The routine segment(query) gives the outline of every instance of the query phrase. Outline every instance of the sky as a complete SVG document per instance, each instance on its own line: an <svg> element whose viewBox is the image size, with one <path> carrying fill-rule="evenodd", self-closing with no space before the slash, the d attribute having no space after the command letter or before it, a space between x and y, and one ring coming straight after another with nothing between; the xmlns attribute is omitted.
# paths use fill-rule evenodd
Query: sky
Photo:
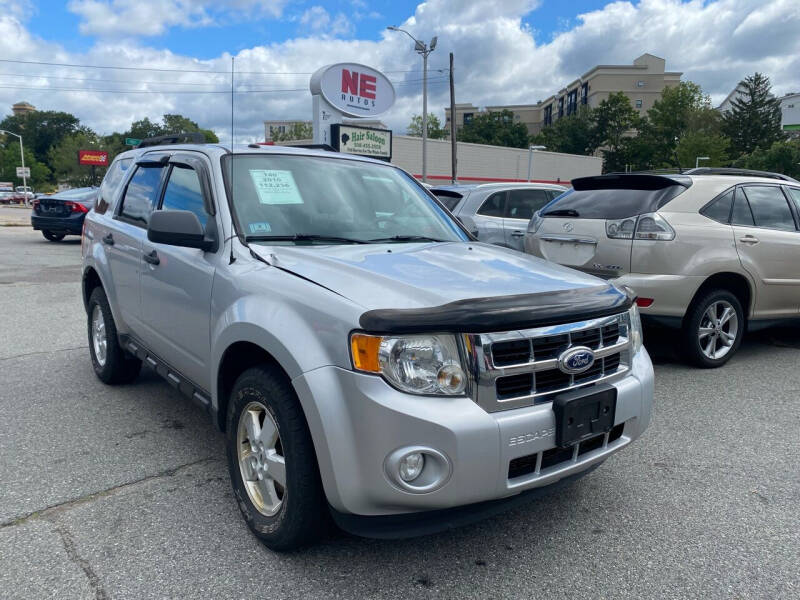
<svg viewBox="0 0 800 600"><path fill-rule="evenodd" d="M758 70L770 76L775 94L800 91L800 0L650 0L607 2L587 0L430 0L421 3L398 0L191 0L0 0L0 114L9 114L11 104L26 100L40 109L70 111L101 135L127 129L132 121L147 117L158 120L163 113L180 113L215 131L223 142L230 140L230 69L233 56L237 69L234 120L236 142L262 141L264 119L310 119L309 74L327 63L354 61L380 69L396 84L397 102L381 119L392 129L401 134L414 114L421 114L421 60L406 35L385 30L388 25L401 26L423 41L438 35L438 44L429 61L429 110L444 120L444 106L449 105L448 52L454 52L456 101L485 105L536 103L598 64L628 64L645 52L666 58L668 70L684 72L683 79L698 83L717 106L742 78Z"/></svg>

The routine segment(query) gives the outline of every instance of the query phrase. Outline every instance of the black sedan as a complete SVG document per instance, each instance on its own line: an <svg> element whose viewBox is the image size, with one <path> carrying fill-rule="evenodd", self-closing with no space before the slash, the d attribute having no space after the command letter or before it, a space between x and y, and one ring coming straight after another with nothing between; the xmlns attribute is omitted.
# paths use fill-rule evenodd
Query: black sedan
<svg viewBox="0 0 800 600"><path fill-rule="evenodd" d="M80 235L86 214L93 208L98 194L98 188L86 187L88 188L78 188L35 199L33 203L33 210L31 214L31 222L34 230L41 230L44 237L50 241L60 241L67 235Z"/></svg>

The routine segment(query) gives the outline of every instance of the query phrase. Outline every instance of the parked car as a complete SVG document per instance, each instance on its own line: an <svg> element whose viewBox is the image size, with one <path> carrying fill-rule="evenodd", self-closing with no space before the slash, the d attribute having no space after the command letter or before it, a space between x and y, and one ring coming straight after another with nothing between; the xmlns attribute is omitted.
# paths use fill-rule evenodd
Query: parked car
<svg viewBox="0 0 800 600"><path fill-rule="evenodd" d="M60 241L67 235L81 235L84 220L88 212L93 208L98 192L98 188L88 187L86 188L78 188L34 199L31 215L31 223L34 230L40 230L45 238L50 241Z"/></svg>
<svg viewBox="0 0 800 600"><path fill-rule="evenodd" d="M85 220L82 288L88 319L89 352L96 377L109 384L132 381L145 363L205 410L225 435L231 483L243 517L254 534L271 548L282 551L316 539L330 516L340 527L360 535L384 537L417 535L463 524L536 495L544 486L580 477L640 436L649 423L653 396L653 368L642 342L638 312L631 296L599 279L522 254L476 241L407 173L387 163L348 154L275 146L226 147L202 144L153 145L148 141L116 157L103 180L97 205Z"/></svg>
<svg viewBox="0 0 800 600"><path fill-rule="evenodd" d="M522 183L492 183L488 184L438 186L431 190L464 225L481 241L519 250L523 250L525 232L532 215L555 197L566 191L566 187L554 184Z"/></svg>
<svg viewBox="0 0 800 600"><path fill-rule="evenodd" d="M30 186L17 186L15 189L16 195L22 199L22 203L28 204L32 202L36 197L36 195Z"/></svg>
<svg viewBox="0 0 800 600"><path fill-rule="evenodd" d="M525 240L525 252L605 278L616 285L630 286L636 293L643 318L680 329L687 357L699 367L721 367L738 350L744 331L800 316L800 183L784 177L703 174L681 175L631 174L581 178L573 181L574 189L550 203L531 220Z"/></svg>

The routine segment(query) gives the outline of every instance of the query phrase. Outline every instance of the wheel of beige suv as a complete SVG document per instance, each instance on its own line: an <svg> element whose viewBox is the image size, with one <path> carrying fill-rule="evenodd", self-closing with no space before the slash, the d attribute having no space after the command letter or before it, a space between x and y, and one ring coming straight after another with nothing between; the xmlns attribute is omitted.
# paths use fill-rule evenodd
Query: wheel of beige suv
<svg viewBox="0 0 800 600"><path fill-rule="evenodd" d="M233 489L243 516L251 531L269 548L276 551L290 550L314 542L324 534L327 526L327 510L312 440L301 408L291 385L281 373L266 366L248 369L239 376L232 390L228 407L226 434L228 464Z"/></svg>
<svg viewBox="0 0 800 600"><path fill-rule="evenodd" d="M92 291L88 305L88 339L91 359L94 370L98 378L106 384L116 384L130 382L137 377L141 368L141 361L124 351L120 345L118 340L116 327L106 295L102 288L98 287Z"/></svg>
<svg viewBox="0 0 800 600"><path fill-rule="evenodd" d="M683 330L684 346L691 362L698 366L706 368L716 368L726 363L738 349L742 339L746 324L744 313L741 304L736 296L727 290L714 290L695 300L685 318Z"/></svg>

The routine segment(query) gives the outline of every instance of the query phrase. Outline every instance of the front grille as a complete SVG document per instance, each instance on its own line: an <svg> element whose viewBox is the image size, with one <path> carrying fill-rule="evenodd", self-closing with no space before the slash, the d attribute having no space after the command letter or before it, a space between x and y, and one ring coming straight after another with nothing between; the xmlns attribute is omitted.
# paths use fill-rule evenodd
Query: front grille
<svg viewBox="0 0 800 600"><path fill-rule="evenodd" d="M465 347L470 365L471 393L474 400L489 412L514 408L552 400L554 395L574 388L593 384L621 375L629 370L631 357L627 312L612 316L573 323L532 329L465 336ZM595 361L587 370L577 374L570 374L561 370L558 358L571 347L588 347L595 353Z"/></svg>
<svg viewBox="0 0 800 600"><path fill-rule="evenodd" d="M592 451L601 449L616 441L622 436L624 429L624 423L620 423L611 429L606 440L606 434L601 434L577 444L577 454L574 446L565 448L552 448L539 453L529 455L513 459L509 462L508 479L512 479L536 473L540 473L548 469L576 459Z"/></svg>

